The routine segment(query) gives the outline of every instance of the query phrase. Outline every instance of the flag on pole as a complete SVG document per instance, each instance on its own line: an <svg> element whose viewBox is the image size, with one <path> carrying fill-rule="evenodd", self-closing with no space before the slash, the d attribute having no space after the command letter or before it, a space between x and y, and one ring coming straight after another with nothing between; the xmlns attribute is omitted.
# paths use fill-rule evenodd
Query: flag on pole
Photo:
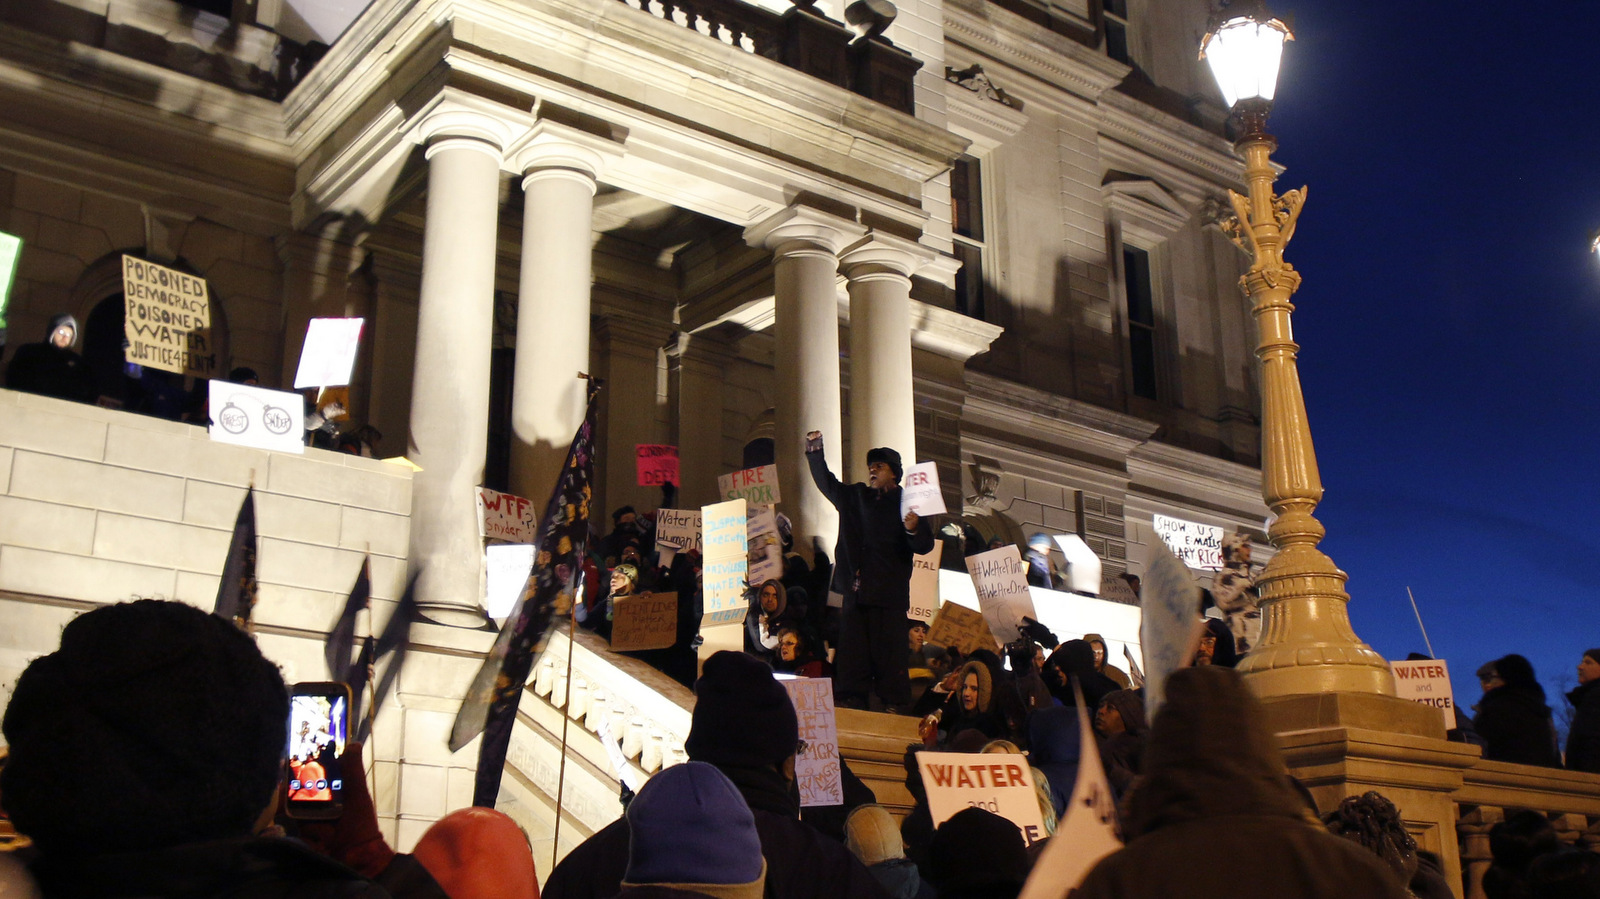
<svg viewBox="0 0 1600 899"><path fill-rule="evenodd" d="M377 709L397 678L407 653L409 628L416 616L415 586L417 578L413 575L383 630L376 638L370 635L366 637L357 659L349 668L348 681L352 696L351 717L360 721L356 739L365 743L370 733ZM360 711L364 705L363 695L374 680L375 665L383 658L392 655L381 682L373 689L371 702L363 715Z"/></svg>
<svg viewBox="0 0 1600 899"><path fill-rule="evenodd" d="M553 622L569 616L582 581L581 560L587 538L593 467L597 380L589 380L586 417L573 438L564 467L548 503L537 534L535 562L524 589L466 695L454 725L448 746L457 752L481 732L484 736L479 755L473 805L492 808L497 797L517 708L525 683Z"/></svg>
<svg viewBox="0 0 1600 899"><path fill-rule="evenodd" d="M329 634L325 649L325 656L330 678L350 684L349 673L352 665L351 654L355 646L357 624L360 613L367 609L370 596L370 557L364 557L355 582L349 592L342 611Z"/></svg>
<svg viewBox="0 0 1600 899"><path fill-rule="evenodd" d="M214 607L214 615L231 621L242 630L249 630L257 596L257 535L252 485L248 490L237 515L221 577Z"/></svg>

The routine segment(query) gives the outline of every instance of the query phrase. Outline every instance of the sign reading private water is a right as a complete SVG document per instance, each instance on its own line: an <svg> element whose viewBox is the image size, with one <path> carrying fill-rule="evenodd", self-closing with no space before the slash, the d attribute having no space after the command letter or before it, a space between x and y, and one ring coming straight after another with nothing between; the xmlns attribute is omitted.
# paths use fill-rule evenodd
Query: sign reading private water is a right
<svg viewBox="0 0 1600 899"><path fill-rule="evenodd" d="M1394 672L1397 697L1437 708L1443 712L1447 729L1453 729L1457 727L1452 688L1446 664L1443 660L1392 661L1391 667Z"/></svg>
<svg viewBox="0 0 1600 899"><path fill-rule="evenodd" d="M902 516L909 512L915 512L921 517L943 514L947 511L939 481L936 463L930 461L918 463L906 468L902 482L902 495L901 512Z"/></svg>
<svg viewBox="0 0 1600 899"><path fill-rule="evenodd" d="M1223 528L1189 521L1155 513L1153 517L1154 530L1176 557L1187 567L1208 570L1222 569L1221 545Z"/></svg>

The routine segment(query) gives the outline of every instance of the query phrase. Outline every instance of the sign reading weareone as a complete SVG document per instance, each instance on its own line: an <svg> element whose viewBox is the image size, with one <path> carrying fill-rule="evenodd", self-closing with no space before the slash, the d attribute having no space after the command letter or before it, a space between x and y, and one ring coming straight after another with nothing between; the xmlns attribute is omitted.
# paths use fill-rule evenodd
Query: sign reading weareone
<svg viewBox="0 0 1600 899"><path fill-rule="evenodd" d="M976 588L980 609L992 633L1002 644L1014 641L1020 636L1019 626L1024 616L1037 620L1026 578L1026 565L1022 562L1018 548L1014 545L1007 545L965 558L966 565Z"/></svg>
<svg viewBox="0 0 1600 899"><path fill-rule="evenodd" d="M536 538L535 512L532 500L479 486L478 491L479 506L482 512L483 529L482 537L513 543L534 543Z"/></svg>
<svg viewBox="0 0 1600 899"><path fill-rule="evenodd" d="M751 585L758 585L770 579L781 579L783 575L783 557L775 510L770 506L750 506L748 516L747 534L748 542L748 578Z"/></svg>
<svg viewBox="0 0 1600 899"><path fill-rule="evenodd" d="M1223 528L1183 520L1155 513L1153 519L1154 531L1186 567L1210 570L1222 569L1221 544L1223 536Z"/></svg>
<svg viewBox="0 0 1600 899"><path fill-rule="evenodd" d="M349 385L364 322L361 318L314 318L309 321L294 384L295 389L314 387L335 387Z"/></svg>
<svg viewBox="0 0 1600 899"><path fill-rule="evenodd" d="M989 753L972 754L922 751L916 754L934 826L938 826L958 812L970 807L982 808L1002 817L1018 827L1026 844L1031 845L1046 837L1027 757L1017 754Z"/></svg>
<svg viewBox="0 0 1600 899"><path fill-rule="evenodd" d="M704 543L703 578L703 608L702 627L730 624L742 624L747 611L745 592L747 584L747 506L743 498L702 507Z"/></svg>
<svg viewBox="0 0 1600 899"><path fill-rule="evenodd" d="M610 642L613 651L631 651L668 648L676 643L678 597L676 593L648 593L631 596L618 597L613 600L613 618Z"/></svg>
<svg viewBox="0 0 1600 899"><path fill-rule="evenodd" d="M693 550L703 552L701 532L702 516L701 510L679 510L663 508L656 512L656 542L658 547L669 548L676 552Z"/></svg>
<svg viewBox="0 0 1600 899"><path fill-rule="evenodd" d="M641 486L659 486L679 483L679 456L677 447L669 445L636 445L636 461L637 483Z"/></svg>
<svg viewBox="0 0 1600 899"><path fill-rule="evenodd" d="M180 374L208 378L216 376L217 358L211 343L210 303L206 280L124 254L123 259L123 280L125 303L125 336L128 343L125 354L127 362Z"/></svg>
<svg viewBox="0 0 1600 899"><path fill-rule="evenodd" d="M910 581L910 606L907 614L910 619L927 623L932 621L939 607L939 574L944 543L936 541L931 552L914 556L914 566Z"/></svg>
<svg viewBox="0 0 1600 899"><path fill-rule="evenodd" d="M980 612L953 602L945 602L939 608L933 619L927 641L938 646L953 647L966 655L979 648L993 650L997 648L996 640L990 631L988 624Z"/></svg>
<svg viewBox="0 0 1600 899"><path fill-rule="evenodd" d="M725 500L742 499L753 505L774 505L781 501L776 465L767 465L719 476L719 495Z"/></svg>
<svg viewBox="0 0 1600 899"><path fill-rule="evenodd" d="M209 434L212 440L264 449L304 454L303 402L300 396L294 393L213 380L209 382Z"/></svg>
<svg viewBox="0 0 1600 899"><path fill-rule="evenodd" d="M1447 729L1455 729L1458 725L1453 700L1453 692L1445 660L1419 660L1415 661L1397 661L1391 663L1395 679L1397 697L1442 709Z"/></svg>
<svg viewBox="0 0 1600 899"><path fill-rule="evenodd" d="M921 517L939 514L946 514L947 510L939 481L936 463L931 461L918 463L906 468L902 482L902 494L901 513L902 517L909 512L915 512Z"/></svg>
<svg viewBox="0 0 1600 899"><path fill-rule="evenodd" d="M795 757L795 776L803 807L843 805L843 796L832 680L828 678L799 678L780 681L789 694L797 714L799 739L806 744L806 750Z"/></svg>
<svg viewBox="0 0 1600 899"><path fill-rule="evenodd" d="M486 547L486 596L484 604L485 613L492 619L502 620L509 616L526 585L535 557L535 547L531 544L497 544Z"/></svg>

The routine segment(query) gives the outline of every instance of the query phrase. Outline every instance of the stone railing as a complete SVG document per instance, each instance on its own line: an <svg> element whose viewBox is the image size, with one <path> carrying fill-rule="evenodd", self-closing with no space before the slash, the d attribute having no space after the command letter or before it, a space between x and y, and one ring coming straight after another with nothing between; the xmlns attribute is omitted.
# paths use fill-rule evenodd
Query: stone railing
<svg viewBox="0 0 1600 899"><path fill-rule="evenodd" d="M1566 845L1600 853L1600 775L1490 761L1481 761L1464 772L1464 783L1453 795L1458 807L1457 830L1467 899L1485 899L1481 881L1492 861L1488 831L1510 813L1529 809L1547 816Z"/></svg>

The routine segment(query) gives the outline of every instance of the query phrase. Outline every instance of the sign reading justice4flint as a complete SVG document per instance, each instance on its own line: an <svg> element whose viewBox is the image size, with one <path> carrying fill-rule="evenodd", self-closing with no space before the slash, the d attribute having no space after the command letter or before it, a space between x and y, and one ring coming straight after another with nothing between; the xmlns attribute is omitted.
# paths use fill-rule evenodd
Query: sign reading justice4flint
<svg viewBox="0 0 1600 899"><path fill-rule="evenodd" d="M1015 754L985 753L980 754L933 752L925 752L916 755L934 826L938 826L958 812L970 807L984 808L1016 825L1028 846L1046 837L1027 757Z"/></svg>
<svg viewBox="0 0 1600 899"><path fill-rule="evenodd" d="M1453 701L1453 692L1445 661L1440 660L1394 661L1390 665L1394 673L1397 697L1442 709L1447 730L1458 727Z"/></svg>
<svg viewBox="0 0 1600 899"><path fill-rule="evenodd" d="M753 505L774 505L781 501L776 465L767 465L718 476L719 494L724 500L742 499Z"/></svg>
<svg viewBox="0 0 1600 899"><path fill-rule="evenodd" d="M127 362L180 374L208 378L216 376L217 356L211 341L210 302L206 280L124 254L123 259L123 280L125 303L125 334L128 344L125 354Z"/></svg>

